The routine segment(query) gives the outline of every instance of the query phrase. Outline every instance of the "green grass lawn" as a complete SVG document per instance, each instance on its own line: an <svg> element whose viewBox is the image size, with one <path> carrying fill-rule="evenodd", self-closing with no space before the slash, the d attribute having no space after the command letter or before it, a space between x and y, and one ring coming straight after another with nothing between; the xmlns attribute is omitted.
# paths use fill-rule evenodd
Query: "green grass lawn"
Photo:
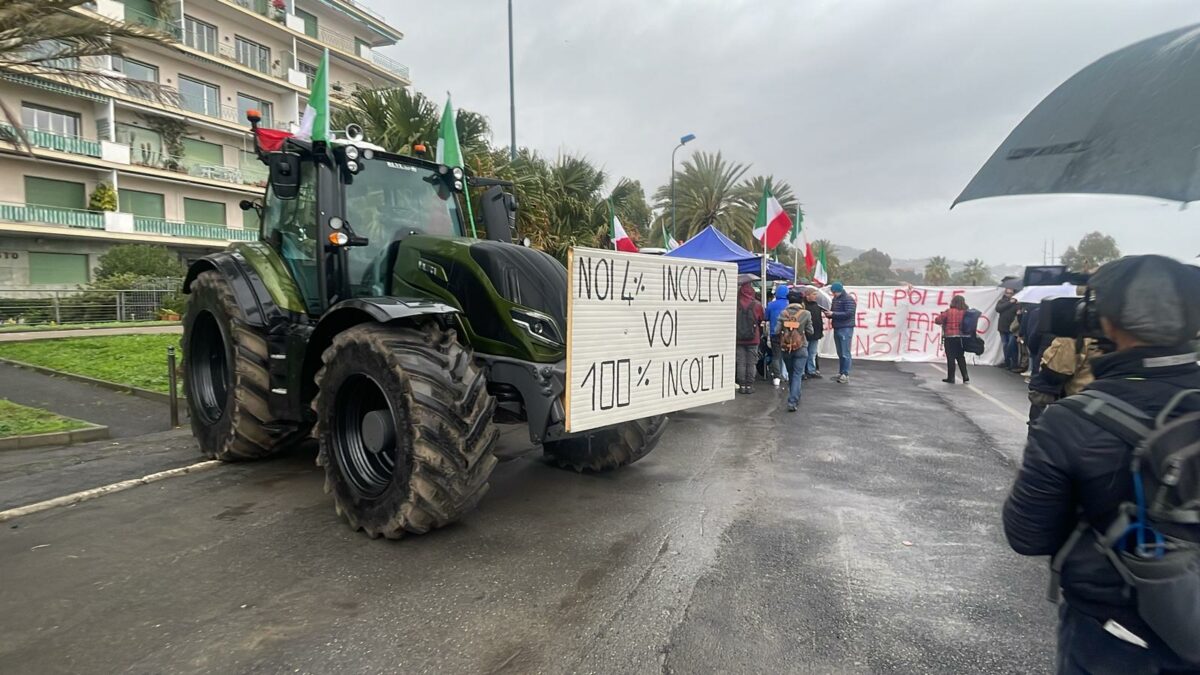
<svg viewBox="0 0 1200 675"><path fill-rule="evenodd" d="M136 334L99 337L79 337L23 342L0 343L0 357L71 373L165 393L169 391L166 359L167 346L176 346L177 359L181 361L180 334Z"/></svg>
<svg viewBox="0 0 1200 675"><path fill-rule="evenodd" d="M15 404L5 399L0 399L0 438L74 430L84 428L87 424L78 420L62 417L47 411Z"/></svg>

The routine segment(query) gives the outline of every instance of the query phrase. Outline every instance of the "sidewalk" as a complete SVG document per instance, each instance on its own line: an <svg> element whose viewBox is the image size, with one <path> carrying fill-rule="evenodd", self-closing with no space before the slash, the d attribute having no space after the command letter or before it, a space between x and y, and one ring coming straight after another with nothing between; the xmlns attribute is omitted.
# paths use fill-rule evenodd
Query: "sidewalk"
<svg viewBox="0 0 1200 675"><path fill-rule="evenodd" d="M44 409L61 415L108 426L113 438L126 438L170 429L168 404L149 400L75 381L55 377L0 363L0 396L18 404ZM181 417L186 413L186 407L181 405Z"/></svg>
<svg viewBox="0 0 1200 675"><path fill-rule="evenodd" d="M65 328L60 330L0 333L0 342L7 342L58 339L73 337L95 337L137 334L182 334L182 325L164 325L162 326L133 326L124 328L118 327L114 328L78 329Z"/></svg>

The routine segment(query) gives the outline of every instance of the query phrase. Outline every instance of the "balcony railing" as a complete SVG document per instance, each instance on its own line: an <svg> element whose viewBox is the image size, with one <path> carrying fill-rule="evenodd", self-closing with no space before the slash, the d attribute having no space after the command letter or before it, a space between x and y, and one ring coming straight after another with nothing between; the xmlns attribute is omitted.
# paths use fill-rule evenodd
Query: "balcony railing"
<svg viewBox="0 0 1200 675"><path fill-rule="evenodd" d="M132 8L128 5L125 6L125 23L135 23L168 34L178 41L181 37L183 32L180 23L177 19L163 18L151 15Z"/></svg>
<svg viewBox="0 0 1200 675"><path fill-rule="evenodd" d="M409 67L373 50L370 54L370 60L378 66L406 80L409 80Z"/></svg>
<svg viewBox="0 0 1200 675"><path fill-rule="evenodd" d="M386 22L386 19L382 15L366 6L366 5L356 0L340 0L343 2L371 16L381 22Z"/></svg>
<svg viewBox="0 0 1200 675"><path fill-rule="evenodd" d="M205 97L180 94L179 99L181 108L187 111L236 123L240 120L237 106L224 105Z"/></svg>
<svg viewBox="0 0 1200 675"><path fill-rule="evenodd" d="M35 223L98 230L105 230L103 213L84 210L59 207L7 202L0 202L0 221L24 223Z"/></svg>
<svg viewBox="0 0 1200 675"><path fill-rule="evenodd" d="M99 141L85 138L26 128L24 132L31 145L35 147L97 158L101 157L101 149ZM15 137L16 131L10 124L0 124L0 129L6 136Z"/></svg>
<svg viewBox="0 0 1200 675"><path fill-rule="evenodd" d="M140 217L134 217L134 228L135 232L168 236L207 239L222 241L256 241L259 237L259 231L255 229L232 228L225 226L214 224L169 221L164 219Z"/></svg>
<svg viewBox="0 0 1200 675"><path fill-rule="evenodd" d="M284 23L285 19L285 9L279 7L271 0L231 0L237 5L280 23Z"/></svg>
<svg viewBox="0 0 1200 675"><path fill-rule="evenodd" d="M341 33L322 26L318 25L317 34L317 39L322 42L330 46L352 54L358 54L353 38Z"/></svg>
<svg viewBox="0 0 1200 675"><path fill-rule="evenodd" d="M130 151L131 164L165 170L191 176L244 185L265 185L266 170L257 172L227 165L212 163L186 157L170 155L144 144L142 147L133 147Z"/></svg>

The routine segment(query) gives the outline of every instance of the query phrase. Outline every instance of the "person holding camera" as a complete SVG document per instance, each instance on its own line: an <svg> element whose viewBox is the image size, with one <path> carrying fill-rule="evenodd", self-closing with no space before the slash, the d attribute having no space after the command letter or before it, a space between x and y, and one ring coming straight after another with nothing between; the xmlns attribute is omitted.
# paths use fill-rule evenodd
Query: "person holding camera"
<svg viewBox="0 0 1200 675"><path fill-rule="evenodd" d="M1174 555L1190 556L1200 545L1200 495L1188 494L1174 509L1156 510L1163 490L1142 480L1154 476L1133 460L1165 437L1133 436L1112 411L1142 422L1147 431L1173 422L1196 424L1191 414L1200 412L1200 395L1180 394L1200 387L1200 368L1190 344L1200 329L1200 270L1163 256L1130 256L1104 265L1088 282L1089 296L1079 304L1076 334L1095 335L1107 353L1089 360L1094 380L1080 394L1052 403L1030 428L1021 468L1002 511L1007 542L1019 555L1052 556L1052 589L1056 598L1060 586L1064 602L1059 608L1058 673L1200 673L1196 617L1200 607L1187 593L1200 593L1200 568L1192 562L1171 571L1175 591L1155 595L1126 562L1149 565ZM1168 489L1200 492L1195 478L1200 470L1200 455L1187 450L1195 435L1186 433L1178 440L1179 470L1191 478ZM1144 531L1156 525L1159 544L1145 547ZM1143 530L1130 538L1132 510ZM1173 520L1167 525L1145 520L1146 513Z"/></svg>

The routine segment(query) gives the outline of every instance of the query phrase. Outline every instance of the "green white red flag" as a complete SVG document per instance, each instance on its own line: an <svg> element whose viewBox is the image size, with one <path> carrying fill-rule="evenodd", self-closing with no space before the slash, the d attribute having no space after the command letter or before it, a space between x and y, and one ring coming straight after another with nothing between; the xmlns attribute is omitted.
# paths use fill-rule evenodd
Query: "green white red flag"
<svg viewBox="0 0 1200 675"><path fill-rule="evenodd" d="M813 279L814 285L823 286L828 284L828 266L825 248L821 247L818 252L815 268L813 274Z"/></svg>
<svg viewBox="0 0 1200 675"><path fill-rule="evenodd" d="M663 248L668 250L673 250L680 245L678 241L674 239L674 237L668 234L665 228L665 224L660 224L661 228L663 243Z"/></svg>
<svg viewBox="0 0 1200 675"><path fill-rule="evenodd" d="M756 239L763 243L764 250L774 249L786 238L792 227L791 221L779 202L771 193L768 186L764 185L763 194L761 198L753 234Z"/></svg>
<svg viewBox="0 0 1200 675"><path fill-rule="evenodd" d="M314 141L330 141L330 121L328 75L328 49L325 49L314 77L312 87L300 124L300 129L295 136L301 139L310 139Z"/></svg>

